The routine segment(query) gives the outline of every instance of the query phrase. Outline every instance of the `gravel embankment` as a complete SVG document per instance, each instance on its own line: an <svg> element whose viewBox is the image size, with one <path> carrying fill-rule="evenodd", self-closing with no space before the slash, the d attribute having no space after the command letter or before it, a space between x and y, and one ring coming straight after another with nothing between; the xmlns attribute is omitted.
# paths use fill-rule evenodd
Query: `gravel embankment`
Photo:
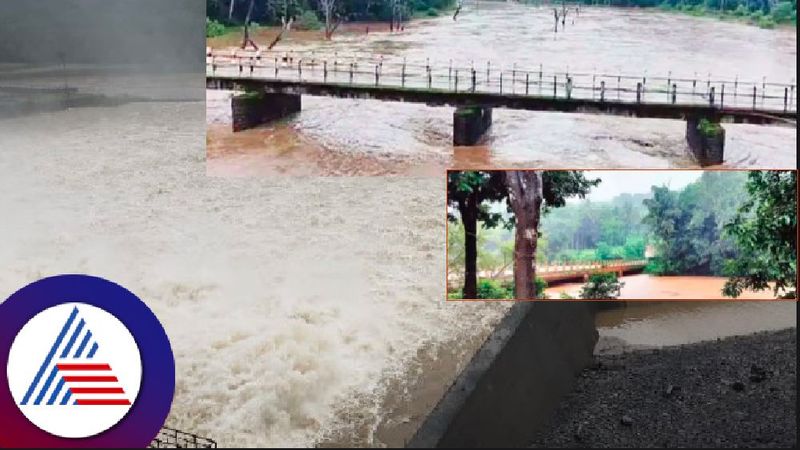
<svg viewBox="0 0 800 450"><path fill-rule="evenodd" d="M542 433L530 446L539 447L796 447L797 439L796 417L796 327L787 330L760 333L689 345L598 357L594 366L584 371L580 377L575 391L566 398L555 414L550 428Z"/></svg>

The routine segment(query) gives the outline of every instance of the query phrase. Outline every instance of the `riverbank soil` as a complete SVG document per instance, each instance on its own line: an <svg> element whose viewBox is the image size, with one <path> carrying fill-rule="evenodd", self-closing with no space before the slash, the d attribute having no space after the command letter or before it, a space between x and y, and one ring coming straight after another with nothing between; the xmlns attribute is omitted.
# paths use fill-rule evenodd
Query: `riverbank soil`
<svg viewBox="0 0 800 450"><path fill-rule="evenodd" d="M531 443L533 447L795 447L797 443L796 412L796 379L797 344L796 327L774 332L765 332L688 345L597 357L594 365L580 376L577 387L556 411L550 428Z"/></svg>

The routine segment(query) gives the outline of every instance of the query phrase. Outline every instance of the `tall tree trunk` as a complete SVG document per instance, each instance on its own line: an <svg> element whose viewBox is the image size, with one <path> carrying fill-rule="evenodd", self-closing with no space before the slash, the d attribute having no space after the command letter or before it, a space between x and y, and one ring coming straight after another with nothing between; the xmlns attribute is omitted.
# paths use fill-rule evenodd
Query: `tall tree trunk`
<svg viewBox="0 0 800 450"><path fill-rule="evenodd" d="M231 21L233 16L235 1L237 0L230 0L228 15L228 21Z"/></svg>
<svg viewBox="0 0 800 450"><path fill-rule="evenodd" d="M459 202L459 210L464 227L465 233L465 273L463 293L463 298L468 299L477 299L477 224L478 204L474 195L469 195L464 202Z"/></svg>
<svg viewBox="0 0 800 450"><path fill-rule="evenodd" d="M246 49L248 45L252 45L256 51L258 47L255 43L250 37L249 32L249 26L255 2L255 0L250 0L250 1L244 24L244 30L243 41L241 47L242 49Z"/></svg>
<svg viewBox="0 0 800 450"><path fill-rule="evenodd" d="M514 262L515 299L535 299L537 295L535 282L536 274L536 254L541 205L543 200L542 181L542 174L538 171L508 171L506 175L506 180L509 191L509 202L515 215L516 224Z"/></svg>

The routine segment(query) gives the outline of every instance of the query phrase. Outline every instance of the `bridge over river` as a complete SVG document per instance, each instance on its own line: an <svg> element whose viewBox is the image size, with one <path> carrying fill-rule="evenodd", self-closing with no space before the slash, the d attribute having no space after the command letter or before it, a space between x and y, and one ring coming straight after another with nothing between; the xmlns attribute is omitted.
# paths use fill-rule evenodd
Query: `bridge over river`
<svg viewBox="0 0 800 450"><path fill-rule="evenodd" d="M546 71L542 64L537 68L512 66L497 67L488 62L480 64L448 62L413 61L386 55L304 52L253 52L241 51L213 52L209 49L207 53L207 88L247 92L233 98L233 129L237 131L280 118L300 110L302 95L423 103L432 106L455 106L453 145L475 145L492 123L492 107L537 111L606 114L643 118L681 119L687 121L686 137L693 155L701 165L718 164L723 161L725 132L719 123L795 124L797 114L796 87L794 83L777 83L764 79L758 80L674 75L658 76L560 71Z"/></svg>

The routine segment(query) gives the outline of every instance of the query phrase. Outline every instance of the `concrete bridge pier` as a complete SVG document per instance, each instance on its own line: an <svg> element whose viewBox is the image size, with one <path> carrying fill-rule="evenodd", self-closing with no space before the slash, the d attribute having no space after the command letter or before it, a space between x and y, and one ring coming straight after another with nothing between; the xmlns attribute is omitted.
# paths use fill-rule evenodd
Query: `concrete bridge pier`
<svg viewBox="0 0 800 450"><path fill-rule="evenodd" d="M484 106L468 106L464 107L457 107L453 114L453 146L468 146L475 145L492 124L492 108Z"/></svg>
<svg viewBox="0 0 800 450"><path fill-rule="evenodd" d="M689 148L696 160L703 166L713 165L722 163L724 158L725 131L720 124L718 119L698 117L688 117L687 122L686 137Z"/></svg>
<svg viewBox="0 0 800 450"><path fill-rule="evenodd" d="M297 94L269 93L255 91L233 96L231 100L232 110L232 126L234 132L240 131L280 119L301 110L301 95Z"/></svg>

